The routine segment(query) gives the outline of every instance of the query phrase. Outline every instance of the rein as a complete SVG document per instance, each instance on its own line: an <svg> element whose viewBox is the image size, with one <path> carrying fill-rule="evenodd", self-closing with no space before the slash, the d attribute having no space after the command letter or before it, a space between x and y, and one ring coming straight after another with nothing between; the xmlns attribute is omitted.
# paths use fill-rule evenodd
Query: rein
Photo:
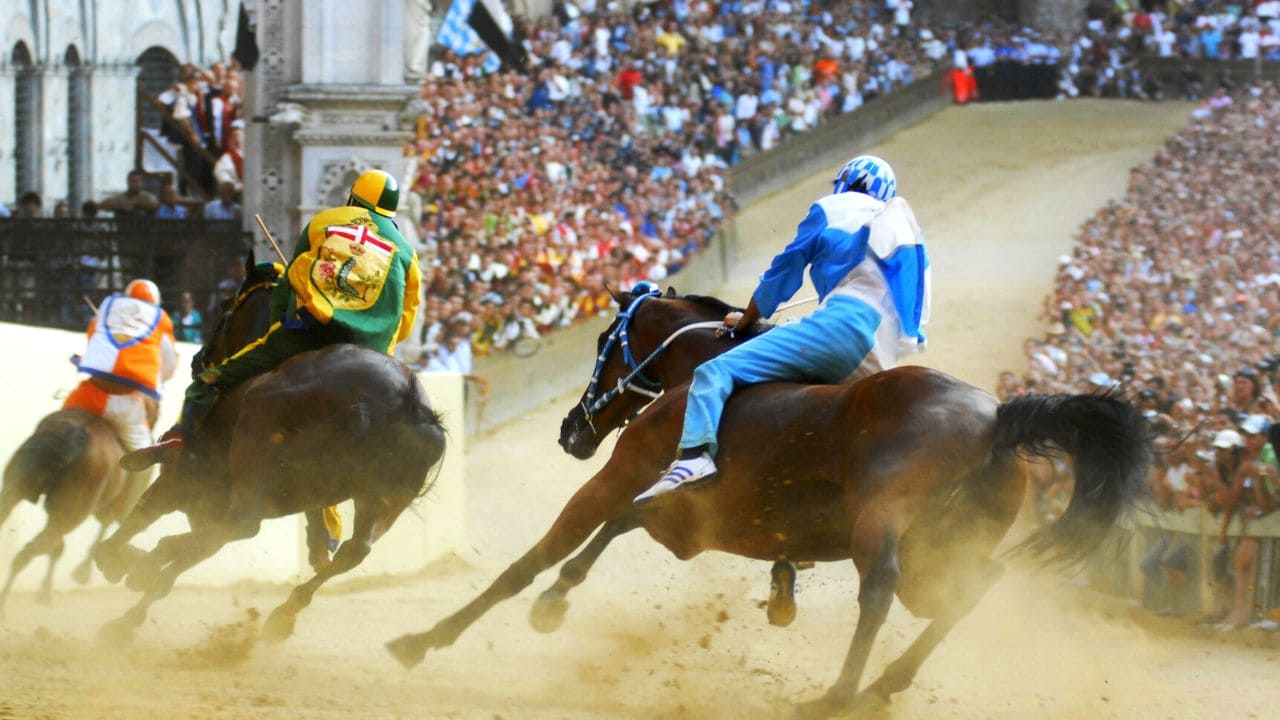
<svg viewBox="0 0 1280 720"><path fill-rule="evenodd" d="M661 383L648 377L644 371L672 342L685 333L692 330L722 327L722 321L710 321L694 323L679 328L672 333L642 361L637 362L632 354L629 342L629 326L635 312L644 300L661 296L661 292L655 289L636 297L630 306L619 313L614 326L599 354L585 395L581 404L586 416L586 420L590 424L594 415L623 393L629 391L655 399L659 397L662 391ZM600 375L614 345L621 343L624 359L630 372L618 380L616 386L597 396Z"/></svg>
<svg viewBox="0 0 1280 720"><path fill-rule="evenodd" d="M223 313L210 338L208 347L212 349L220 339L225 344L230 325L230 320L252 294L260 290L272 290L280 279L262 279L241 289L227 309ZM200 364L204 369L208 369L209 364L205 361L207 356L202 348L200 359ZM228 356L235 353L224 353Z"/></svg>

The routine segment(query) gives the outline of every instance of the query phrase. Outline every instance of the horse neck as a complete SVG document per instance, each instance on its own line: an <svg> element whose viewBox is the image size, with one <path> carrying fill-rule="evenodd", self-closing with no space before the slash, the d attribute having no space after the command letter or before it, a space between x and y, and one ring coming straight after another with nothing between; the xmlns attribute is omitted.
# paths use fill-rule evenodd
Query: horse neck
<svg viewBox="0 0 1280 720"><path fill-rule="evenodd" d="M738 343L714 337L712 333L704 331L696 331L684 334L672 343L667 350L655 360L655 374L661 381L666 390L685 383L692 379L694 371L699 365L735 347ZM696 323L723 320L720 316L706 308L688 301L668 301L654 304L654 319L645 333L642 346L645 352L650 352L681 328Z"/></svg>
<svg viewBox="0 0 1280 720"><path fill-rule="evenodd" d="M208 355L204 358L206 367L219 364L265 334L271 326L270 307L272 293L269 288L253 289L220 323L214 334L207 342Z"/></svg>

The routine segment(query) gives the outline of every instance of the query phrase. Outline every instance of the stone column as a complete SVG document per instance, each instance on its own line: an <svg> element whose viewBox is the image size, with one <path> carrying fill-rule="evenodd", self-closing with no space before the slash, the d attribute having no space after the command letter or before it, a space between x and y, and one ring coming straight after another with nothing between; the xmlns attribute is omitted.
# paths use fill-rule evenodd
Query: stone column
<svg viewBox="0 0 1280 720"><path fill-rule="evenodd" d="M295 3L278 0L257 0L252 9L262 58L249 77L246 89L247 116L252 119L247 135L245 210L250 226L253 212L260 212L288 255L304 221L318 210L345 202L346 193L355 174L370 167L382 168L400 177L404 144L412 135L402 128L401 114L418 89L404 82L403 0L371 0L354 11L352 3L335 0ZM258 257L266 259L271 251L262 246Z"/></svg>
<svg viewBox="0 0 1280 720"><path fill-rule="evenodd" d="M40 156L38 162L39 186L45 213L51 213L56 202L65 199L68 191L68 136L67 103L68 81L68 68L60 62L37 70L39 121L36 132L39 136Z"/></svg>
<svg viewBox="0 0 1280 720"><path fill-rule="evenodd" d="M16 73L14 68L7 63L8 56L0 57L0 202L8 206L15 206L17 198L16 185L17 163L16 140L15 93Z"/></svg>
<svg viewBox="0 0 1280 720"><path fill-rule="evenodd" d="M91 174L88 199L100 201L109 194L123 190L127 181L127 171L135 166L136 139L135 135L137 66L128 60L116 60L93 65L89 95L92 109L86 120L90 140L89 153Z"/></svg>

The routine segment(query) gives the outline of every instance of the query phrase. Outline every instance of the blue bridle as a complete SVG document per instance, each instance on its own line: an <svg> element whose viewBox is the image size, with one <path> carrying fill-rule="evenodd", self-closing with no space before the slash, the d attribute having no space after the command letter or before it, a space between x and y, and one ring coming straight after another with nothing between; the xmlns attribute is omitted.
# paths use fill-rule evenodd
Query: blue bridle
<svg viewBox="0 0 1280 720"><path fill-rule="evenodd" d="M677 337L691 330L722 327L722 322L714 321L692 323L677 329L670 335L642 361L636 362L629 343L629 326L637 310L644 301L661 296L661 291L650 283L640 283L633 291L634 300L628 307L620 312L608 337L599 354L585 395L581 404L585 414L586 422L591 426L593 416L624 392L629 391L655 399L662 393L662 383L649 377L643 372ZM618 380L616 385L597 397L601 372L613 348L617 343L621 345L624 360L630 372Z"/></svg>
<svg viewBox="0 0 1280 720"><path fill-rule="evenodd" d="M661 291L655 287L650 287L636 296L631 304L620 312L606 341L597 357L595 365L582 405L589 423L593 415L622 393L628 390L656 399L662 391L661 383L648 377L642 371L665 349L665 345L658 348L641 362L636 361L630 347L629 336L629 325L637 309L648 299L661 296ZM615 387L596 397L601 373L614 346L620 343L623 354L623 358L631 373L619 379Z"/></svg>

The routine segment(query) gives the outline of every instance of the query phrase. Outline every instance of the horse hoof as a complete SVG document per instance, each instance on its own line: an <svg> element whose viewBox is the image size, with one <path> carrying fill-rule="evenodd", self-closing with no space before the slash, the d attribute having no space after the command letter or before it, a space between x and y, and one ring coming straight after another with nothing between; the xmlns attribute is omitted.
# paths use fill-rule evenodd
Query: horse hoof
<svg viewBox="0 0 1280 720"><path fill-rule="evenodd" d="M136 626L130 619L123 617L104 624L97 633L97 642L99 646L111 649L119 649L126 648L132 644L135 634Z"/></svg>
<svg viewBox="0 0 1280 720"><path fill-rule="evenodd" d="M274 645L282 642L292 636L295 627L296 615L287 611L282 607L278 607L272 613L264 624L261 636L264 642Z"/></svg>
<svg viewBox="0 0 1280 720"><path fill-rule="evenodd" d="M793 716L798 720L824 720L845 713L850 707L850 701L828 693L819 698L796 705Z"/></svg>
<svg viewBox="0 0 1280 720"><path fill-rule="evenodd" d="M546 634L551 633L559 629L563 623L569 604L561 592L553 595L553 591L547 591L536 601L530 612L530 624L537 632Z"/></svg>
<svg viewBox="0 0 1280 720"><path fill-rule="evenodd" d="M768 621L772 626L787 627L794 621L797 613L797 608L794 598L794 586L796 574L794 567L790 563L780 562L775 564L771 574L772 578L770 593L766 610Z"/></svg>
<svg viewBox="0 0 1280 720"><path fill-rule="evenodd" d="M89 562L85 562L80 565L73 571L72 576L73 581L80 585L84 585L90 582L92 575L92 568Z"/></svg>
<svg viewBox="0 0 1280 720"><path fill-rule="evenodd" d="M425 635L406 634L392 641L388 642L385 646L392 655L407 669L411 669L422 662L428 649Z"/></svg>

